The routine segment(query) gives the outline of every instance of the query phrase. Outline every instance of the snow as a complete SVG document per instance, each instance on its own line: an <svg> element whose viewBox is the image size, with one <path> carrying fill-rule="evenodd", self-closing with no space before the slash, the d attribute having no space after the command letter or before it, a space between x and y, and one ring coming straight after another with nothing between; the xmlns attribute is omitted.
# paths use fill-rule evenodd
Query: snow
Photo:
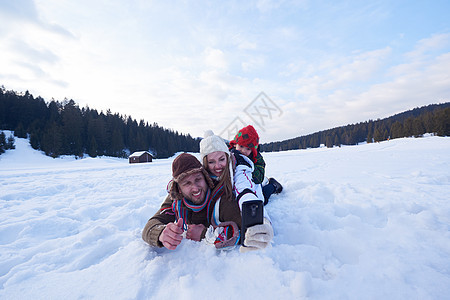
<svg viewBox="0 0 450 300"><path fill-rule="evenodd" d="M155 160L151 163L130 165L127 160L103 157L78 159L72 157L50 158L31 148L26 139L16 139L16 148L0 155L0 299L293 299L448 299L450 290L450 138L429 136L424 138L406 138L379 143L328 149L323 148L263 154L267 165L266 174L275 178L285 186L282 194L272 196L266 208L272 219L275 235L272 247L261 251L241 254L237 249L229 252L219 252L205 243L186 240L174 251L152 248L141 240L141 230L166 196L166 185L170 179L172 158Z"/></svg>

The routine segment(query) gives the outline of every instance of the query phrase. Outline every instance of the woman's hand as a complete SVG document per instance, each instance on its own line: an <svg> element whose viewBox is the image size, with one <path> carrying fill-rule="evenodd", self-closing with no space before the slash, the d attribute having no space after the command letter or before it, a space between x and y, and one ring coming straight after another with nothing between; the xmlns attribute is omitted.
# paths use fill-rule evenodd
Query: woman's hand
<svg viewBox="0 0 450 300"><path fill-rule="evenodd" d="M236 166L236 158L233 152L231 152L230 155L231 158L233 171L235 170ZM231 178L232 180L233 182L233 178Z"/></svg>

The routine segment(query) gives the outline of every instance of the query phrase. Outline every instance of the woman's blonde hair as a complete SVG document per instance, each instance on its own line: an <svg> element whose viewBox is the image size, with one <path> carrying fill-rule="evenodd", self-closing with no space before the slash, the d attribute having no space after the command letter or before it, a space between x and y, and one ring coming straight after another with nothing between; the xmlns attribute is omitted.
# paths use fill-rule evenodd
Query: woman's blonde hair
<svg viewBox="0 0 450 300"><path fill-rule="evenodd" d="M214 189L213 190L213 194L219 188L223 185L224 195L223 193L222 199L230 200L234 200L232 177L231 179L230 160L229 154L224 152L227 160L225 168L220 176L220 177L213 181L217 182ZM203 165L209 174L212 174L211 170L210 172L207 156L206 154L203 158Z"/></svg>

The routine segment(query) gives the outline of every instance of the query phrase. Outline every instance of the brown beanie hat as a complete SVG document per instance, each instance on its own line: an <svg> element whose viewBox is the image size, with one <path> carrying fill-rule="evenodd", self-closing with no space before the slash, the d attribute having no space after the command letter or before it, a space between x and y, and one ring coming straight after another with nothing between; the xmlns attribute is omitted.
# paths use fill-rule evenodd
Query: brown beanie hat
<svg viewBox="0 0 450 300"><path fill-rule="evenodd" d="M173 179L171 183L169 183L169 193L173 201L184 198L177 184L185 177L197 172L202 172L209 187L213 188L214 186L212 181L208 174L196 157L190 154L186 153L182 153L173 160L172 167L172 173Z"/></svg>

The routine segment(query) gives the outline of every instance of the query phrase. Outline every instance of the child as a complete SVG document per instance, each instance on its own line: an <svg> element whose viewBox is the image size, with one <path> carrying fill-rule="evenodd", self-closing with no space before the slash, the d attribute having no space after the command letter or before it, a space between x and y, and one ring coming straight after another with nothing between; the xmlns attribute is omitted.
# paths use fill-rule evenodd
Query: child
<svg viewBox="0 0 450 300"><path fill-rule="evenodd" d="M252 161L254 165L254 169L252 173L252 179L255 184L262 184L264 180L265 166L265 162L262 156L259 151L259 137L254 127L249 125L239 130L234 139L235 140L230 141L230 149L234 148L244 155L248 157ZM273 193L277 194L281 192L283 188L281 184L273 178L270 178L268 184L262 187L262 191L264 198L264 206L268 203L269 198Z"/></svg>
<svg viewBox="0 0 450 300"><path fill-rule="evenodd" d="M200 141L200 157L206 170L208 171L212 179L216 178L218 183L216 185L224 192L218 202L228 202L220 199L233 199L232 203L238 203L240 210L244 201L258 200L263 202L263 197L260 183L256 186L252 179L253 163L249 158L238 152L233 156L236 160L235 168L233 169L232 161L228 147L223 139L215 135L210 130L205 133L205 138ZM245 247L240 247L241 252L260 249L267 247L273 239L273 229L268 215L264 211L264 223L250 227L246 232L245 237ZM207 241L212 242L218 247L228 248L228 245L234 246L233 239L229 240L229 232L236 233L238 225L240 227L241 223L237 221L234 229L230 231L225 229L230 227L225 223L215 219L218 213L213 213L213 226L209 227L205 236ZM232 195L234 189L236 199ZM221 224L216 229L215 224ZM217 190L213 190L213 193Z"/></svg>

